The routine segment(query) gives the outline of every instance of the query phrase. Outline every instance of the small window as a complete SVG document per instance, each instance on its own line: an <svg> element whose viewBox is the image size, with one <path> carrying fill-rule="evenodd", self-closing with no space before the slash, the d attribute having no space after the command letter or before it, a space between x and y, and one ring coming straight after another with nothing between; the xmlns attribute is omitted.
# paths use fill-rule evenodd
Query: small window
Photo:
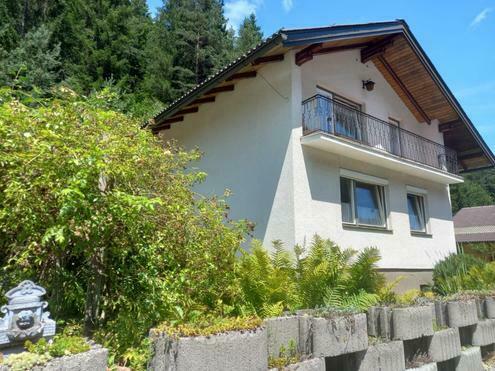
<svg viewBox="0 0 495 371"><path fill-rule="evenodd" d="M424 196L408 193L407 196L407 202L409 218L410 227L411 231L418 232L426 232L426 218Z"/></svg>
<svg viewBox="0 0 495 371"><path fill-rule="evenodd" d="M357 225L386 227L386 212L384 187L379 185L371 184L345 178L341 178L340 187L341 185L341 202L342 218L343 222Z"/></svg>

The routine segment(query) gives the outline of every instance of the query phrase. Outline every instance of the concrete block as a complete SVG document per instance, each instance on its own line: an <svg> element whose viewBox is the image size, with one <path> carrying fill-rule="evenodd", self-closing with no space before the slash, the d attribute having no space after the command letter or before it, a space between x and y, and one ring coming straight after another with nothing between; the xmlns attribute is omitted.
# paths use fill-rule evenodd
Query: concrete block
<svg viewBox="0 0 495 371"><path fill-rule="evenodd" d="M289 365L282 369L284 371L325 371L325 360L322 358L311 358L313 359L306 360L295 364ZM278 369L274 368L269 370L270 371L277 371L281 369Z"/></svg>
<svg viewBox="0 0 495 371"><path fill-rule="evenodd" d="M366 349L368 346L367 323L365 314L356 314L352 315L344 315L332 318L326 318L316 317L311 319L312 332L313 354L317 357L333 357L343 354L357 352Z"/></svg>
<svg viewBox="0 0 495 371"><path fill-rule="evenodd" d="M357 358L358 356L357 368L354 368L360 371L378 370L383 371L401 371L405 370L405 364L403 342L401 341L393 341L386 343L382 343L371 346L366 350L358 353Z"/></svg>
<svg viewBox="0 0 495 371"><path fill-rule="evenodd" d="M394 340L405 340L416 339L425 336L430 336L434 334L433 325L433 314L431 306L427 305L428 306L422 306L402 308L393 308L392 313L392 332Z"/></svg>
<svg viewBox="0 0 495 371"><path fill-rule="evenodd" d="M472 345L479 346L484 346L489 345L495 343L495 319L487 319L482 321L478 322L476 326L474 326L472 334Z"/></svg>
<svg viewBox="0 0 495 371"><path fill-rule="evenodd" d="M310 355L313 353L312 336L312 317L305 315L299 315L299 343L300 353L304 355Z"/></svg>
<svg viewBox="0 0 495 371"><path fill-rule="evenodd" d="M290 316L286 317L269 318L264 321L264 326L267 332L268 346L268 356L279 357L281 347L287 349L289 342L293 341L297 347L298 352L302 352L299 348L299 316Z"/></svg>
<svg viewBox="0 0 495 371"><path fill-rule="evenodd" d="M476 308L477 308L478 320L481 320L486 318L485 312L484 303L485 300L481 298L475 298Z"/></svg>
<svg viewBox="0 0 495 371"><path fill-rule="evenodd" d="M434 302L435 313L435 317L437 326L441 327L445 327L448 326L448 320L447 315L448 317L447 310L447 303L442 301L438 300Z"/></svg>
<svg viewBox="0 0 495 371"><path fill-rule="evenodd" d="M462 327L472 325L478 323L478 314L476 301L472 299L470 300L460 301L456 301L448 302L447 305L448 323L449 327Z"/></svg>
<svg viewBox="0 0 495 371"><path fill-rule="evenodd" d="M451 328L435 332L431 339L428 351L429 355L434 362L441 362L457 357L461 354L461 344L460 339L459 332L458 328Z"/></svg>
<svg viewBox="0 0 495 371"><path fill-rule="evenodd" d="M491 297L486 297L484 302L485 310L485 314L487 318L491 319L495 319L495 298Z"/></svg>
<svg viewBox="0 0 495 371"><path fill-rule="evenodd" d="M456 359L455 364L455 371L484 371L484 368L482 360L480 348L478 347L471 347L461 352L461 356Z"/></svg>
<svg viewBox="0 0 495 371"><path fill-rule="evenodd" d="M386 340L391 340L392 324L392 309L388 307L373 307L368 310L367 315L367 319L368 335L382 338Z"/></svg>
<svg viewBox="0 0 495 371"><path fill-rule="evenodd" d="M407 370L412 371L437 371L437 364L435 363L429 363L419 367L407 369Z"/></svg>
<svg viewBox="0 0 495 371"><path fill-rule="evenodd" d="M151 339L154 353L148 368L155 371L170 370L179 371L210 370L221 371L234 370L261 370L266 371L268 366L268 350L266 329L261 328L250 331L232 332L207 336L176 338L171 338L164 334L152 333Z"/></svg>

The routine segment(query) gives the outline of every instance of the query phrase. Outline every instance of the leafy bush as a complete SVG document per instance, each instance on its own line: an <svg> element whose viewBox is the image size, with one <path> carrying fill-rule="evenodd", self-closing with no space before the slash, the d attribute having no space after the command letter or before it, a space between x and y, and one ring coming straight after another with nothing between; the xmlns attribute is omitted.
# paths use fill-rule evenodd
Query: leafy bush
<svg viewBox="0 0 495 371"><path fill-rule="evenodd" d="M26 100L25 104L14 98L10 90L2 89L0 93L0 252L1 280L0 295L23 279L29 278L46 287L51 311L57 319L84 321L85 335L91 335L110 348L120 361L126 349L144 346L143 338L151 326L166 319L186 321L200 312L224 313L226 308L233 313L237 310L235 299L240 292L234 269L238 250L246 231L246 223L226 219L227 207L223 199L202 197L193 192L192 187L205 178L205 174L188 168L190 163L200 158L199 151L185 152L173 143L165 145L149 132L139 128L141 123L109 109L108 104L116 98L106 90L87 99L79 97L69 91L62 91L52 100Z"/></svg>
<svg viewBox="0 0 495 371"><path fill-rule="evenodd" d="M471 255L465 254L452 254L436 264L433 271L433 280L434 284L433 289L437 294L446 295L468 289L468 272L473 268L481 268L485 265L484 261Z"/></svg>
<svg viewBox="0 0 495 371"><path fill-rule="evenodd" d="M348 308L365 309L377 303L379 298L377 294L384 286L384 276L376 270L376 264L380 258L378 250L374 248L368 248L358 253L352 249L342 250L331 241L315 236L307 252L301 246L296 246L293 254L284 250L281 242L276 242L271 257L258 241L253 246L252 253L243 253L240 259L238 271L244 298L248 305L260 316L275 316L286 310L324 306L340 308Z"/></svg>

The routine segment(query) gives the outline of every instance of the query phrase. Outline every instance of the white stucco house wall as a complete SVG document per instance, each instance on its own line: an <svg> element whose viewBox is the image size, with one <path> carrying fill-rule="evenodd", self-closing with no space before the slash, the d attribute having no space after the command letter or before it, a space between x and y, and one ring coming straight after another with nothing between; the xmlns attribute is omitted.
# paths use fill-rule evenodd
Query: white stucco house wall
<svg viewBox="0 0 495 371"><path fill-rule="evenodd" d="M434 263L456 250L448 186L464 181L461 172L494 165L493 155L429 61L404 21L280 31L166 108L151 124L151 129L165 139L175 139L186 148L198 147L205 154L199 167L209 174L207 180L198 186L198 192L208 195L232 191L229 201L232 219L250 219L256 225L254 235L269 248L273 240L282 240L289 249L295 244L308 244L315 234L332 240L344 248L351 247L358 250L370 246L379 248L382 258L378 266L391 278L399 275L406 276L400 285L404 289L428 283Z"/></svg>

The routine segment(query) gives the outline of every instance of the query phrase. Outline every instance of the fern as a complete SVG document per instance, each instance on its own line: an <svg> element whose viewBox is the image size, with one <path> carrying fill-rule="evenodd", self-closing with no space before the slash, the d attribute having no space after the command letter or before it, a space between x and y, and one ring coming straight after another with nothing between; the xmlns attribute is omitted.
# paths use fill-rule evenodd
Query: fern
<svg viewBox="0 0 495 371"><path fill-rule="evenodd" d="M351 249L342 249L330 240L324 239L316 235L307 250L300 246L294 246L294 254L289 253L280 241L274 241L271 255L266 251L258 240L254 242L250 253L246 252L241 255L238 266L238 270L245 301L247 307L252 308L255 313L263 317L279 315L285 310L289 310L301 308L314 308L323 306L337 308L344 308L364 310L378 302L379 298L378 292L384 288L384 276L376 270L376 264L380 258L377 248L368 248L359 253Z"/></svg>

